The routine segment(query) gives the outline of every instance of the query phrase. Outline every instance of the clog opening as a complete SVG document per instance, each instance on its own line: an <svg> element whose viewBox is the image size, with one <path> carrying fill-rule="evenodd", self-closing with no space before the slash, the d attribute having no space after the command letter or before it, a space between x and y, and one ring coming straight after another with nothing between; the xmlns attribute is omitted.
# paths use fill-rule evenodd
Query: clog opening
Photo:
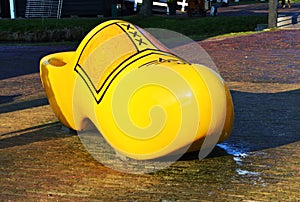
<svg viewBox="0 0 300 202"><path fill-rule="evenodd" d="M57 67L61 67L65 65L66 63L63 61L59 59L55 58L52 58L48 60L49 64L50 64Z"/></svg>

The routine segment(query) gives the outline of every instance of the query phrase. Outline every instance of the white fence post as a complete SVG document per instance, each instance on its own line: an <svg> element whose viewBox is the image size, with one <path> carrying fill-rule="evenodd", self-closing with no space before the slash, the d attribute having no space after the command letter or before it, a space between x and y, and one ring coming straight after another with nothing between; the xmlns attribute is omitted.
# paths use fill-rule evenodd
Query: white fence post
<svg viewBox="0 0 300 202"><path fill-rule="evenodd" d="M15 0L9 0L10 6L10 13L11 19L15 19L16 18L15 7Z"/></svg>

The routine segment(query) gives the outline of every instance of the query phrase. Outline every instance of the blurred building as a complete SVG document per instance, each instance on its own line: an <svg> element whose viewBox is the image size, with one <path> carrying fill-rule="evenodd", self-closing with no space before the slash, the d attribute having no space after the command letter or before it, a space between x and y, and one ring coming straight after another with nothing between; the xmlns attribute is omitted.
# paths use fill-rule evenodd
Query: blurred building
<svg viewBox="0 0 300 202"><path fill-rule="evenodd" d="M13 13L16 18L47 18L51 17L55 18L66 17L72 17L76 16L81 17L91 17L123 15L129 15L137 12L139 8L142 3L142 0L0 0L0 17L5 18L10 18L12 13L11 8L13 4ZM168 12L167 0L154 0L153 5L153 10L157 9L164 12ZM187 0L177 0L178 10L184 11L187 7Z"/></svg>
<svg viewBox="0 0 300 202"><path fill-rule="evenodd" d="M109 15L111 11L107 12L107 8L111 7L112 0L51 0L13 0L15 8L15 14L16 18L23 18L46 17L70 17L74 16L85 17L95 17L101 15ZM3 18L11 18L10 4L10 0L0 0L0 16Z"/></svg>

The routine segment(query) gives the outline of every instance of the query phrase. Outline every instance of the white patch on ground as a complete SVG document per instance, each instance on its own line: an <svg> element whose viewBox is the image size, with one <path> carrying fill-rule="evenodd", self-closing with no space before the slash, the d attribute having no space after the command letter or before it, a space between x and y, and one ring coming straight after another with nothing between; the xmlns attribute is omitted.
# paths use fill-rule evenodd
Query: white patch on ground
<svg viewBox="0 0 300 202"><path fill-rule="evenodd" d="M233 156L233 159L236 164L240 167L244 166L243 163L243 159L249 156L249 149L247 148L242 148L231 145L227 143L222 143L217 145L223 149L229 154ZM237 167L236 172L238 175L246 176L244 175L251 176L259 176L260 174L259 172L255 172L246 170L245 169L238 168Z"/></svg>

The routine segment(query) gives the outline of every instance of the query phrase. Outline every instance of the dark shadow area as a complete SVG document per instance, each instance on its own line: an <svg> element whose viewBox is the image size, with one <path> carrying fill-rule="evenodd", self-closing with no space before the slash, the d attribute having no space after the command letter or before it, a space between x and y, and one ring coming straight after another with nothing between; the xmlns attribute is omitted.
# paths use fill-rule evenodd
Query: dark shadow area
<svg viewBox="0 0 300 202"><path fill-rule="evenodd" d="M30 144L36 142L48 141L49 140L68 137L72 136L77 135L77 133L71 132L67 132L64 130L62 130L62 125L58 122L54 122L56 123L42 124L44 125L35 126L17 131L12 132L4 134L1 134L0 136L4 136L9 135L16 133L25 133L23 134L7 138L0 140L0 149L3 149L16 146L20 146ZM32 132L31 130L36 130ZM31 131L29 132L26 131Z"/></svg>
<svg viewBox="0 0 300 202"><path fill-rule="evenodd" d="M15 98L21 96L21 94L16 94L18 95L3 96L0 95L0 105L3 104L11 102L13 102ZM0 109L0 114L1 112L1 107Z"/></svg>
<svg viewBox="0 0 300 202"><path fill-rule="evenodd" d="M234 91L231 92L233 98L235 110L235 119L233 133L225 143L237 150L241 152L248 152L255 151L282 146L288 144L300 141L300 89L277 93L253 93ZM75 135L76 133L67 132L66 130L61 130L61 124L57 123L52 124L46 124L41 126L37 126L20 131L16 131L11 133L22 132L29 130L42 128L40 130L33 132L29 132L18 136L0 140L0 149L14 146L27 144L35 142L47 140L53 138L60 138L71 135ZM230 154L225 150L219 146L216 146L207 158L213 158ZM183 161L198 159L198 152L192 152L186 154L179 159ZM26 108L26 103L18 103L19 108ZM2 112L6 109L8 111L7 107L1 108ZM29 101L31 104L38 101ZM0 136L8 135L10 134L3 134ZM51 135L56 133L60 135Z"/></svg>
<svg viewBox="0 0 300 202"><path fill-rule="evenodd" d="M229 155L228 154L226 150L218 146L215 146L211 152L208 156L205 157L208 158L213 158L223 156ZM195 151L193 152L186 153L177 161L186 161L195 160L199 159L199 151Z"/></svg>
<svg viewBox="0 0 300 202"><path fill-rule="evenodd" d="M10 104L0 105L0 113L4 113L16 111L30 108L37 107L49 104L47 98L41 98L37 99L15 103ZM9 100L6 101L9 102ZM3 103L1 102L0 102L1 104Z"/></svg>
<svg viewBox="0 0 300 202"><path fill-rule="evenodd" d="M61 46L55 45L56 46L47 45L43 46L43 45L38 46L36 45L8 45L0 44L0 54L1 58L0 63L0 80L18 76L25 75L33 73L39 73L39 63L41 58L49 54L57 52L70 51L75 50L75 47L71 45L64 45L66 46L60 45Z"/></svg>
<svg viewBox="0 0 300 202"><path fill-rule="evenodd" d="M224 143L228 146L228 151L220 146L217 145L207 157L208 158L212 158L237 153L237 154L247 152L257 151L270 148L273 148L300 141L300 89L296 90L277 93L251 93L235 91L231 91L234 103L235 113L234 128L231 136ZM184 154L179 160L182 161L194 160L198 159L199 151Z"/></svg>
<svg viewBox="0 0 300 202"><path fill-rule="evenodd" d="M234 147L246 151L254 151L277 147L291 143L300 141L300 89L277 93L252 93L233 91L232 92L235 110L235 119L233 133L226 142L227 144L234 145Z"/></svg>

